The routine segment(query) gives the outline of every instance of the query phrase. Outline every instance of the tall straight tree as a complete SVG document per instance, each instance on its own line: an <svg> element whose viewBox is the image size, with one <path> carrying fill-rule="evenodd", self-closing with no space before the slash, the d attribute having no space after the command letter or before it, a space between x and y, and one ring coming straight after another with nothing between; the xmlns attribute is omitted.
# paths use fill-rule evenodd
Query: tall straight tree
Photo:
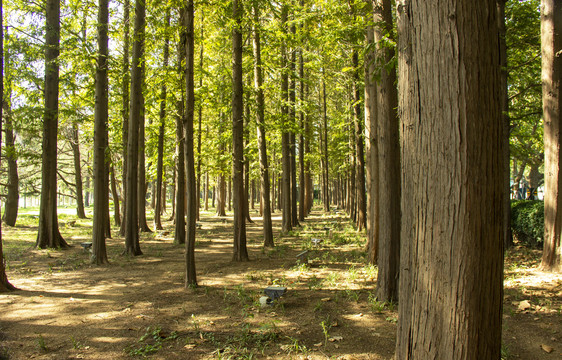
<svg viewBox="0 0 562 360"><path fill-rule="evenodd" d="M122 119L123 123L122 140L122 166L123 172L122 177L123 189L122 193L127 194L126 188L127 184L128 154L128 141L129 119L129 105L130 107L129 90L130 81L129 46L130 18L130 0L125 0L123 9L124 15L123 21L124 35L122 71ZM123 221L121 222L120 233L121 236L125 236L126 210L126 201L124 198L123 205Z"/></svg>
<svg viewBox="0 0 562 360"><path fill-rule="evenodd" d="M233 194L234 216L234 234L233 261L248 261L248 254L246 244L246 237L245 214L244 207L247 206L247 199L244 198L244 162L243 119L243 85L242 52L243 45L242 34L242 16L243 8L239 0L233 0L233 11L234 27L232 33L233 59L233 67L232 71L233 81L232 108L232 126L233 148Z"/></svg>
<svg viewBox="0 0 562 360"><path fill-rule="evenodd" d="M324 165L323 168L324 174L324 178L322 191L323 193L324 211L329 213L330 209L329 179L329 167L328 144L328 131L327 127L328 123L327 112L327 100L325 78L325 69L323 69L322 86L322 102L323 136L324 138L322 143L323 147L322 152L323 152L322 157Z"/></svg>
<svg viewBox="0 0 562 360"><path fill-rule="evenodd" d="M0 95L4 95L4 36L3 29L4 31L3 20L3 2L4 1L0 0ZM0 292L15 290L15 288L8 280L6 273L5 265L3 255L3 245L1 227L1 221L0 224ZM0 108L0 119L2 119L4 103L4 97L0 96L1 101ZM2 121L0 121L0 155L2 148ZM1 155L0 157L0 164L1 162Z"/></svg>
<svg viewBox="0 0 562 360"><path fill-rule="evenodd" d="M141 63L144 51L145 23L145 19L146 9L144 0L137 0L135 6L135 14L132 56L131 73L129 118L128 125L127 158L127 170L125 224L125 253L135 256L142 254L139 241L138 192L139 138L139 131L142 108L142 67Z"/></svg>
<svg viewBox="0 0 562 360"><path fill-rule="evenodd" d="M296 69L296 55L297 51L296 48L292 48L291 52L289 72L290 72L289 101L289 118L290 130L289 134L290 138L290 158L291 198L291 210L292 226L294 227L299 225L298 216L298 208L297 199L298 195L297 186L296 146L296 135L295 131L296 121L296 87L297 79L295 71ZM290 29L292 37L295 37L296 31L296 27L293 22Z"/></svg>
<svg viewBox="0 0 562 360"><path fill-rule="evenodd" d="M183 127L183 121L185 110L185 97L184 93L185 75L184 67L186 52L186 14L187 8L183 6L180 10L180 17L179 21L180 27L177 64L177 69L180 81L181 96L177 102L176 131L176 158L175 162L176 172L176 179L175 184L176 188L175 195L175 221L174 244L185 244L186 236L185 211L185 188L186 184L185 173L185 143Z"/></svg>
<svg viewBox="0 0 562 360"><path fill-rule="evenodd" d="M375 0L374 7L374 36L380 67L379 79L377 90L377 108L379 172L379 193L378 197L379 215L379 234L378 238L379 244L377 265L379 269L377 283L377 296L380 301L390 301L398 299L398 287L400 252L400 155L399 136L399 122L396 110L397 106L396 71L392 64L395 54L394 49L384 44L388 38L392 40L392 13L390 0Z"/></svg>
<svg viewBox="0 0 562 360"><path fill-rule="evenodd" d="M292 230L292 216L291 212L292 208L291 195L291 150L290 146L291 142L290 132L288 128L288 124L289 112L288 107L289 85L287 63L287 57L286 40L283 39L281 45L281 98L282 144L282 180L281 193L282 199L281 203L282 213L282 229L283 233L287 233ZM281 26L283 34L287 33L288 8L286 4L282 4L281 15Z"/></svg>
<svg viewBox="0 0 562 360"><path fill-rule="evenodd" d="M562 77L562 59L560 55L562 48L562 4L555 0L541 0L541 34L542 56L542 73L544 132L545 166L545 215L545 231L543 253L541 264L541 268L550 271L562 271L562 248L561 243L562 221L562 195L561 190L562 175L560 171L560 158L561 140L560 135L562 119L561 114L562 104L561 83Z"/></svg>
<svg viewBox="0 0 562 360"><path fill-rule="evenodd" d="M166 81L164 77L161 85L160 106L159 118L160 118L158 142L157 172L156 187L156 205L154 211L154 225L157 230L162 230L161 217L163 197L162 196L163 170L164 144L164 136L166 120L166 104L167 90ZM168 5L166 8L165 22L166 21L163 55L163 66L167 73L169 58L169 34L168 36L170 25L170 9Z"/></svg>
<svg viewBox="0 0 562 360"><path fill-rule="evenodd" d="M367 232L367 240L368 262L371 264L376 264L378 253L378 238L379 234L378 227L378 189L379 177L378 173L379 165L378 159L377 132L377 106L375 72L375 53L373 45L374 41L374 30L373 26L368 26L366 33L367 48L371 49L365 53L365 97L364 104L365 108L366 158L366 185L367 191L366 204L367 218L366 222Z"/></svg>
<svg viewBox="0 0 562 360"><path fill-rule="evenodd" d="M264 243L264 247L274 247L272 227L270 193L269 172L267 153L265 126L265 105L263 87L263 79L261 53L259 4L259 0L254 0L253 4L254 18L254 39L253 43L254 61L254 84L256 96L256 102L257 134L260 163L261 187L261 200L263 224Z"/></svg>
<svg viewBox="0 0 562 360"><path fill-rule="evenodd" d="M190 287L197 286L196 270L195 265L195 230L197 212L196 183L195 171L194 148L194 133L193 129L195 100L194 85L194 7L193 0L188 0L186 7L186 62L186 102L184 122L185 152L185 164L187 180L186 185L187 195L187 226L185 246L186 274L186 281L185 286Z"/></svg>
<svg viewBox="0 0 562 360"><path fill-rule="evenodd" d="M366 225L366 200L365 167L364 144L363 137L364 139L363 131L361 103L360 74L361 70L359 66L359 55L356 49L354 50L352 56L352 61L354 68L353 90L354 96L354 125L355 135L356 157L356 204L357 208L356 219L357 230L363 230Z"/></svg>
<svg viewBox="0 0 562 360"><path fill-rule="evenodd" d="M399 74L399 109L402 133L401 143L402 165L402 217L399 314L396 351L396 359L500 359L503 290L503 156L500 66L497 23L496 0L481 0L468 2L433 0L402 0L398 2Z"/></svg>
<svg viewBox="0 0 562 360"><path fill-rule="evenodd" d="M69 246L59 232L57 209L57 142L59 103L59 66L60 38L60 0L46 0L46 26L44 104L42 151L42 168L41 197L38 234L35 247L44 248L65 248Z"/></svg>
<svg viewBox="0 0 562 360"><path fill-rule="evenodd" d="M99 0L98 25L97 23L98 37L98 53L95 88L95 112L94 116L95 120L94 127L94 166L93 170L94 180L94 208L92 238L92 254L91 259L94 264L103 264L108 262L105 239L107 228L106 217L108 209L108 181L107 174L108 160L107 156L108 144L108 133L107 129L108 117L108 23L109 19L108 0Z"/></svg>

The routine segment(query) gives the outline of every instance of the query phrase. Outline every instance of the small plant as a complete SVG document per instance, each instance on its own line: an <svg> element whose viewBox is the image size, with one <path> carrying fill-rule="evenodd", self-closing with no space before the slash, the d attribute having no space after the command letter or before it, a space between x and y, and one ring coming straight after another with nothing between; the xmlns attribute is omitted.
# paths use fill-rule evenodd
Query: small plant
<svg viewBox="0 0 562 360"><path fill-rule="evenodd" d="M385 308L386 304L386 302L384 302L378 301L377 297L372 294L369 294L368 302L370 305L372 311L376 313L382 313Z"/></svg>
<svg viewBox="0 0 562 360"><path fill-rule="evenodd" d="M324 302L320 300L318 301L317 301L314 307L314 311L316 312L320 312L323 311L324 303Z"/></svg>
<svg viewBox="0 0 562 360"><path fill-rule="evenodd" d="M307 283L309 290L313 290L320 289L322 288L322 284L323 280L321 278L317 278L316 275L313 275L308 281Z"/></svg>
<svg viewBox="0 0 562 360"><path fill-rule="evenodd" d="M329 338L330 337L329 332L332 326L332 323L328 320L330 319L323 320L320 324L322 328L323 334L325 338L324 342L324 346L326 346Z"/></svg>
<svg viewBox="0 0 562 360"><path fill-rule="evenodd" d="M37 344L40 350L44 351L48 351L45 340L41 334L39 334L37 340Z"/></svg>
<svg viewBox="0 0 562 360"><path fill-rule="evenodd" d="M357 302L359 302L360 293L359 291L355 291L350 289L346 289L345 291L346 297L350 300Z"/></svg>
<svg viewBox="0 0 562 360"><path fill-rule="evenodd" d="M145 334L137 341L142 344L137 347L131 345L128 350L129 355L134 356L140 356L145 357L158 351L161 349L164 341L176 339L179 335L175 332L173 332L168 336L163 336L161 327L158 326L154 328L147 327Z"/></svg>
<svg viewBox="0 0 562 360"><path fill-rule="evenodd" d="M76 349L81 349L83 346L80 342L75 339L74 336L71 336L70 339L72 343L73 348Z"/></svg>

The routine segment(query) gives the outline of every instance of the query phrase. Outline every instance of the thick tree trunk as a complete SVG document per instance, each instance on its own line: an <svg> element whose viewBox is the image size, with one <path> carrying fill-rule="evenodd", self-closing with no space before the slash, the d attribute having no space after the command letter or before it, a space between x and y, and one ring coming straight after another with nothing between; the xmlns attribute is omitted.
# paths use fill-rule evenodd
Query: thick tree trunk
<svg viewBox="0 0 562 360"><path fill-rule="evenodd" d="M4 95L4 38L3 13L3 4L2 0L0 0L0 94ZM15 287L9 282L7 278L4 260L3 255L2 236L1 227L1 221L0 223L0 293L7 291L15 290ZM2 121L0 121L0 155L2 148ZM0 119L2 119L3 103L0 107ZM0 157L0 164L1 162L1 155Z"/></svg>
<svg viewBox="0 0 562 360"><path fill-rule="evenodd" d="M184 122L185 150L186 186L187 207L186 212L187 217L186 224L185 261L186 261L185 284L186 288L197 286L197 282L195 262L195 239L197 208L197 202L195 169L194 148L194 130L193 132L195 98L194 87L194 7L193 0L188 0L186 6L186 62L186 102Z"/></svg>
<svg viewBox="0 0 562 360"><path fill-rule="evenodd" d="M250 198L250 158L246 153L244 156L244 197L243 196L244 204L244 217L248 223L254 223L250 215L250 208L249 204ZM245 111L245 115L243 121L243 149L245 149L250 141L249 125L250 113L250 109L249 92L245 92L246 98L244 105Z"/></svg>
<svg viewBox="0 0 562 360"><path fill-rule="evenodd" d="M559 1L551 0L542 0L541 5L542 80L543 94L544 138L545 160L545 233L541 268L548 271L562 271L562 246L561 242L562 222L562 191L561 187L562 175L560 171L560 156L561 140L560 135L562 118L561 113L562 97L560 84L562 76L562 59L559 54L562 49L562 5Z"/></svg>
<svg viewBox="0 0 562 360"><path fill-rule="evenodd" d="M97 27L98 33L98 53L95 88L95 95L96 101L94 119L94 149L93 153L94 159L93 169L94 177L94 208L92 238L92 249L91 262L98 265L108 263L105 240L107 228L106 218L108 210L108 183L106 167L108 166L106 154L108 149L107 139L108 105L108 23L109 17L108 0L99 0L99 4L98 23Z"/></svg>
<svg viewBox="0 0 562 360"><path fill-rule="evenodd" d="M17 220L19 203L19 181L17 161L17 155L15 145L15 140L11 107L11 80L8 75L4 78L6 84L5 89L4 100L2 106L4 112L5 130L5 157L7 162L8 182L6 189L6 197L5 210L2 219L7 226L15 226ZM6 50L3 57L5 71L9 75L9 57Z"/></svg>
<svg viewBox="0 0 562 360"><path fill-rule="evenodd" d="M123 123L122 136L122 183L123 185L122 194L127 194L126 188L127 184L128 156L128 142L129 120L129 108L130 104L129 93L130 75L129 52L130 13L130 0L124 0L123 10L124 12L123 26L124 30L123 43L122 82L122 119ZM120 227L120 235L125 237L126 211L126 202L123 198L123 220Z"/></svg>
<svg viewBox="0 0 562 360"><path fill-rule="evenodd" d="M292 216L291 212L292 208L291 195L291 164L290 133L288 127L289 110L287 105L289 94L289 83L287 65L287 51L285 41L281 42L281 83L281 96L282 102L281 109L281 113L283 125L282 134L282 182L281 193L282 225L282 232L285 234L292 230ZM287 24L288 10L287 5L283 4L281 11L281 24L283 33L287 35Z"/></svg>
<svg viewBox="0 0 562 360"><path fill-rule="evenodd" d="M243 85L242 52L243 43L242 36L242 17L243 7L238 0L233 0L233 18L235 23L232 35L233 57L233 67L232 71L233 77L232 112L233 161L233 188L234 220L234 234L233 261L249 261L246 243L245 206L247 206L247 199L244 198L244 171L243 108Z"/></svg>
<svg viewBox="0 0 562 360"><path fill-rule="evenodd" d="M125 253L134 256L142 254L139 242L139 204L138 200L139 188L139 133L140 123L144 118L142 115L143 108L142 91L142 68L141 64L144 52L145 18L145 1L136 1L135 8L134 33L133 39L130 94L130 114L128 123L127 172L127 178L125 208L126 219L125 224ZM144 202L144 195L141 200Z"/></svg>
<svg viewBox="0 0 562 360"><path fill-rule="evenodd" d="M355 77L353 85L354 89L354 116L355 134L356 156L356 180L357 196L356 200L357 204L357 215L356 220L357 230L362 231L366 225L366 195L365 172L365 160L364 151L362 115L361 107L360 80L359 55L355 50L353 55L353 65L355 69Z"/></svg>
<svg viewBox="0 0 562 360"><path fill-rule="evenodd" d="M503 153L500 69L496 1L492 0L459 3L455 1L418 1L400 0L398 6L400 116L402 165L402 216L399 318L395 359L500 359L503 291L503 168Z"/></svg>
<svg viewBox="0 0 562 360"><path fill-rule="evenodd" d="M254 60L254 84L256 95L256 99L257 107L256 111L257 125L257 135L260 164L261 186L261 195L260 208L262 208L264 243L264 247L274 247L274 242L272 228L270 197L269 170L266 141L265 122L265 105L263 87L262 89L263 81L261 53L259 10L257 2L254 2L254 40L253 44Z"/></svg>
<svg viewBox="0 0 562 360"><path fill-rule="evenodd" d="M200 220L201 198L201 179L202 157L202 111L203 107L201 102L198 107L198 130L197 153L197 185L196 189L197 197L197 213L196 220L199 221ZM200 59L199 64L201 74L203 70L204 44L204 15L202 12L201 19L202 24L201 29ZM201 75L199 81L199 87L202 88L203 86L203 76Z"/></svg>
<svg viewBox="0 0 562 360"><path fill-rule="evenodd" d="M179 19L180 28L177 65L178 74L181 79L180 83L181 89L181 96L177 103L178 115L176 118L176 159L175 166L176 170L175 193L176 198L175 203L175 225L174 244L185 244L186 236L186 229L185 216L186 212L185 199L186 195L185 158L185 144L183 124L183 120L185 116L185 103L186 93L184 88L185 84L185 72L182 64L185 63L187 34L186 33L186 7L180 8L180 21Z"/></svg>
<svg viewBox="0 0 562 360"><path fill-rule="evenodd" d="M160 106L160 111L159 116L160 120L158 142L157 174L156 185L156 202L154 212L154 226L158 231L163 229L161 222L162 202L163 163L164 149L164 142L166 111L166 104L167 90L166 81L164 80L161 85ZM169 36L165 36L163 55L163 65L164 69L168 69L169 57ZM170 29L170 8L167 6L166 13L166 29Z"/></svg>
<svg viewBox="0 0 562 360"><path fill-rule="evenodd" d="M139 120L138 141L138 191L137 196L138 200L138 218L139 230L142 232L152 232L148 225L146 215L146 197L147 191L145 147L145 122L146 108L144 100L144 94L141 90L140 98L141 98L141 115ZM141 68L141 83L142 81L141 89L143 89L145 88L145 78L146 74L144 62L143 61Z"/></svg>
<svg viewBox="0 0 562 360"><path fill-rule="evenodd" d="M41 198L38 234L35 247L44 248L65 248L69 246L59 233L57 210L57 139L59 104L58 100L59 92L59 65L58 61L60 44L60 0L46 0L46 28L45 65L44 104L45 108L43 121Z"/></svg>
<svg viewBox="0 0 562 360"><path fill-rule="evenodd" d="M378 129L377 133L379 140L378 144L379 166L379 219L379 239L378 261L377 297L381 301L391 301L398 300L398 287L400 255L400 196L401 192L400 183L399 121L396 111L397 106L396 73L394 68L388 66L395 56L393 49L385 45L387 34L392 32L392 21L391 0L375 0L374 13L374 39L376 43L377 55L385 65L381 68L379 77L377 111Z"/></svg>

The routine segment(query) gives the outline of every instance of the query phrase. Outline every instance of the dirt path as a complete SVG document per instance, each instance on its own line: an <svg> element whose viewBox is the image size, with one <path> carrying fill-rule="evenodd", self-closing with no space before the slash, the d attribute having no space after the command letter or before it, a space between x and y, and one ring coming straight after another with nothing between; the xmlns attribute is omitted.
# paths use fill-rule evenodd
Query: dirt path
<svg viewBox="0 0 562 360"><path fill-rule="evenodd" d="M75 245L69 251L33 250L33 227L5 230L5 245L10 268L9 279L21 290L0 296L0 355L12 359L129 359L137 355L158 359L199 359L232 358L389 359L393 357L397 315L395 307L379 303L370 295L375 287L376 268L363 265L363 237L355 233L342 215L323 216L315 212L303 226L284 238L276 237L276 249L262 250L261 219L248 226L250 263L231 263L232 219L203 214L196 247L196 258L199 289L185 289L183 280L184 262L183 246L173 246L173 227L169 222L165 231L143 235L141 245L144 255L134 258L122 257L123 239L107 240L110 265L97 268L88 264L88 254L77 244L89 240L80 221L68 228L67 242ZM507 287L504 335L505 349L513 359L561 359L562 355L561 279L554 277L535 282L536 290L520 291L519 275L513 275L513 292ZM258 300L268 285L283 285L289 290L275 306L261 307ZM309 265L297 265L296 254L309 249ZM519 311L518 306L528 297L532 308ZM275 234L279 234L280 218L274 218ZM550 354L541 349L540 344L555 348ZM314 237L324 240L318 247L311 242Z"/></svg>

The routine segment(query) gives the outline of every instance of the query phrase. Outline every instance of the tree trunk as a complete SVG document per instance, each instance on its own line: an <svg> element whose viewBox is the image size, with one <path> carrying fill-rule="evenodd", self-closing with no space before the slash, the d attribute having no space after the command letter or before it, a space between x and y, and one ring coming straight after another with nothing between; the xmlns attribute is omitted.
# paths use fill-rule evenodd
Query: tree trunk
<svg viewBox="0 0 562 360"><path fill-rule="evenodd" d="M85 219L86 218L84 206L83 192L82 175L81 161L79 139L79 131L78 124L73 123L72 128L72 135L70 143L73 153L74 167L75 175L76 191L77 213L77 217L81 219Z"/></svg>
<svg viewBox="0 0 562 360"><path fill-rule="evenodd" d="M232 71L233 77L232 112L233 161L233 188L234 220L234 234L233 261L249 261L246 243L245 206L247 206L247 199L244 199L244 172L243 107L243 81L242 58L243 49L242 30L242 19L243 7L238 0L233 0L233 14L234 26L232 35L233 57L233 67Z"/></svg>
<svg viewBox="0 0 562 360"><path fill-rule="evenodd" d="M44 108L42 151L42 173L40 210L38 234L35 247L43 248L65 248L69 246L59 232L57 209L57 139L59 104L58 100L59 92L59 64L58 60L60 44L60 0L46 0L46 25L45 58Z"/></svg>
<svg viewBox="0 0 562 360"><path fill-rule="evenodd" d="M167 90L166 81L164 80L161 85L160 106L160 111L159 116L160 120L158 142L157 176L156 183L156 202L154 212L154 226L158 231L163 229L161 222L162 202L163 163L164 149L165 120L166 118L166 104ZM163 66L167 71L169 59L169 36L165 36L163 55ZM166 29L170 29L170 8L166 7Z"/></svg>
<svg viewBox="0 0 562 360"><path fill-rule="evenodd" d="M145 2L141 0L136 2L135 7L134 29L131 74L130 97L130 115L128 123L127 172L127 176L125 208L126 219L125 230L125 253L134 256L142 254L139 242L139 212L138 193L140 192L138 179L139 175L139 130L142 117L143 104L142 95L142 69L141 64L144 51L143 47L145 31ZM144 203L144 197L142 199Z"/></svg>
<svg viewBox="0 0 562 360"><path fill-rule="evenodd" d="M291 192L291 219L293 227L299 226L298 217L298 207L297 200L298 196L297 185L296 147L296 136L294 128L296 125L296 83L297 81L295 72L296 68L296 50L294 47L291 51L290 66L289 70L291 75L290 77L289 96L289 107L290 139L290 162ZM296 33L296 27L293 22L290 29L292 37L295 37Z"/></svg>
<svg viewBox="0 0 562 360"><path fill-rule="evenodd" d="M110 177L111 189L114 205L114 221L116 226L120 226L121 224L120 206L119 199L119 195L117 187L115 171L113 163L111 165L111 172Z"/></svg>
<svg viewBox="0 0 562 360"><path fill-rule="evenodd" d="M124 5L123 7L124 15L123 25L124 29L124 33L122 73L122 119L123 123L122 138L122 183L123 185L122 194L127 194L126 188L127 184L128 156L128 142L129 120L129 108L130 104L129 93L130 75L129 52L130 10L130 0L124 0ZM126 202L123 198L123 221L121 222L120 233L121 236L125 236L126 212Z"/></svg>
<svg viewBox="0 0 562 360"><path fill-rule="evenodd" d="M253 3L254 17L254 40L253 44L254 60L254 84L256 95L257 111L256 109L257 127L257 135L260 164L261 186L261 198L260 207L263 208L263 223L264 247L274 247L274 242L272 228L269 175L269 171L266 142L265 121L265 105L263 87L263 81L261 52L259 10L257 1Z"/></svg>
<svg viewBox="0 0 562 360"><path fill-rule="evenodd" d="M376 45L377 55L385 65L380 69L378 88L377 117L378 123L379 187L379 219L379 239L378 261L377 298L381 301L393 301L398 300L398 287L400 255L400 196L401 192L400 183L400 169L399 121L396 111L397 106L396 73L394 68L389 66L395 56L394 50L384 44L393 26L392 21L391 0L376 0L374 8L374 38Z"/></svg>
<svg viewBox="0 0 562 360"><path fill-rule="evenodd" d="M15 226L17 220L19 203L19 181L17 161L17 154L15 146L15 140L11 107L11 99L12 95L11 86L11 79L9 73L9 58L8 53L6 50L3 57L5 71L8 76L5 76L6 90L4 97L3 106L5 126L5 157L7 161L8 183L6 187L6 197L5 210L2 219L8 226Z"/></svg>
<svg viewBox="0 0 562 360"><path fill-rule="evenodd" d="M354 89L354 116L355 134L356 156L356 180L357 196L356 200L357 204L357 215L356 220L357 230L362 231L366 225L366 201L365 168L362 115L361 109L360 78L359 57L357 51L354 51L353 56L353 64L355 71L355 77L353 85Z"/></svg>
<svg viewBox="0 0 562 360"><path fill-rule="evenodd" d="M4 95L4 38L3 13L3 2L4 1L0 0L0 94ZM8 281L5 268L5 264L3 256L2 236L1 227L1 221L0 223L0 293L7 291L15 290L15 287ZM1 153L2 145L2 121L0 121L0 155ZM3 106L0 106L0 119L2 119ZM1 162L1 156L0 157L0 164Z"/></svg>
<svg viewBox="0 0 562 360"><path fill-rule="evenodd" d="M184 87L186 83L185 78L186 73L182 64L185 63L187 34L186 33L186 16L187 8L183 6L180 10L180 21L179 19L180 29L178 51L177 68L181 86L181 96L177 103L178 115L176 118L176 161L175 165L176 171L176 179L175 183L176 189L175 194L176 198L175 203L175 225L174 244L185 244L186 236L186 229L185 216L186 212L185 201L186 194L185 157L185 142L183 124L183 120L185 116L185 98L186 94Z"/></svg>
<svg viewBox="0 0 562 360"><path fill-rule="evenodd" d="M148 225L146 217L146 197L147 191L145 147L145 121L146 109L143 90L141 90L140 96L141 102L141 115L139 120L138 139L138 144L139 148L138 153L138 191L137 196L138 200L138 218L139 230L142 232L152 232ZM141 66L141 89L145 88L145 81L146 73L144 60Z"/></svg>
<svg viewBox="0 0 562 360"><path fill-rule="evenodd" d="M560 34L562 30L562 5L559 1L551 0L541 0L541 35L542 53L543 105L544 127L545 171L545 231L543 253L541 264L541 269L549 271L562 271L562 247L561 242L562 220L562 196L560 186L562 175L560 171L560 156L561 140L560 135L562 118L561 113L561 107L562 97L560 84L562 71L562 60L560 53L562 46L562 38Z"/></svg>
<svg viewBox="0 0 562 360"><path fill-rule="evenodd" d="M194 7L193 0L188 0L186 6L186 59L185 63L186 65L186 102L184 122L185 151L186 185L187 207L186 211L187 219L187 223L185 247L186 274L185 281L185 287L193 287L197 286L197 282L195 262L195 230L197 211L197 202L195 169L194 148L194 133L193 129L195 96L194 91Z"/></svg>
<svg viewBox="0 0 562 360"><path fill-rule="evenodd" d="M207 211L209 210L208 202L209 198L209 174L207 170L205 173L205 191L204 200L205 198L204 210Z"/></svg>
<svg viewBox="0 0 562 360"><path fill-rule="evenodd" d="M244 217L248 223L253 223L255 222L251 219L249 202L250 198L250 193L249 189L250 185L250 161L249 157L246 153L244 156L244 171L243 169L244 177ZM249 125L250 113L250 109L249 92L245 92L246 100L244 105L245 111L245 115L243 121L243 149L245 149L250 141Z"/></svg>
<svg viewBox="0 0 562 360"><path fill-rule="evenodd" d="M495 0L459 3L455 1L413 1L401 0L398 5L399 70L401 147L402 161L401 234L400 295L396 355L396 359L500 359L503 290L503 158L500 64Z"/></svg>
<svg viewBox="0 0 562 360"><path fill-rule="evenodd" d="M196 220L199 221L200 219L201 197L201 178L202 156L201 152L202 150L202 102L199 103L198 110L198 130L197 153L197 185L196 189L197 197L197 213ZM201 31L200 60L199 65L201 74L203 70L204 43L204 15L202 12L201 17L201 24L202 22ZM199 87L202 88L203 86L203 76L201 75L199 81Z"/></svg>
<svg viewBox="0 0 562 360"><path fill-rule="evenodd" d="M281 83L281 96L282 102L281 109L281 113L283 125L282 132L282 186L281 193L282 225L282 232L285 234L292 230L292 216L291 212L292 208L291 195L291 160L290 137L288 120L289 112L287 104L288 100L289 85L287 69L287 53L285 41L284 39L281 44ZM283 33L286 34L288 11L287 5L283 4L281 11L281 24Z"/></svg>
<svg viewBox="0 0 562 360"><path fill-rule="evenodd" d="M301 110L299 113L300 117L300 128L301 130L299 138L299 203L298 220L303 222L307 214L306 213L306 202L305 157L305 136L306 132L305 123L305 111ZM304 89L305 85L304 72L304 65L303 50L301 46L299 53L299 77L300 81L299 92L299 99L301 108L304 109L305 94ZM304 4L304 0L300 0L301 8ZM302 24L301 26L301 32L302 30Z"/></svg>
<svg viewBox="0 0 562 360"><path fill-rule="evenodd" d="M106 222L106 218L108 210L108 183L106 167L108 166L106 153L108 149L107 135L108 111L108 24L109 17L108 0L99 0L99 8L97 29L98 31L98 54L95 87L95 97L96 101L95 105L94 124L94 148L93 152L94 160L93 168L94 178L94 207L92 237L92 250L91 259L92 263L99 265L108 263L105 238L108 224Z"/></svg>
<svg viewBox="0 0 562 360"><path fill-rule="evenodd" d="M328 166L328 140L327 117L327 105L326 88L324 76L322 82L322 97L323 111L322 115L323 121L324 138L323 145L324 175L324 185L323 189L324 205L324 211L329 213L330 209L330 198L328 190L329 175ZM323 76L326 75L323 72Z"/></svg>

